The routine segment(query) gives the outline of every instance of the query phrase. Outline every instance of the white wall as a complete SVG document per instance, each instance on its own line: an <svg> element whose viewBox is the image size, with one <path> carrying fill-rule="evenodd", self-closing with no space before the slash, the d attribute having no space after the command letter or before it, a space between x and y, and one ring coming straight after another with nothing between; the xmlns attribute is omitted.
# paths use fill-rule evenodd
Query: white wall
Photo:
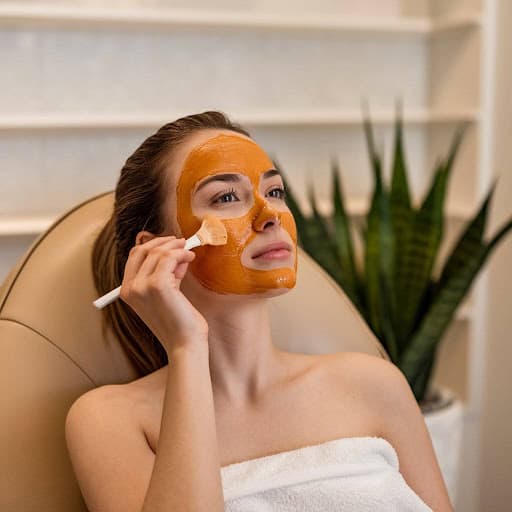
<svg viewBox="0 0 512 512"><path fill-rule="evenodd" d="M2 88L0 94L0 224L29 217L57 217L79 201L114 187L120 169L127 156L158 126L181 115L212 108L224 110L236 120L256 114L265 118L297 113L306 119L317 112L358 114L362 97L370 98L372 110L391 109L396 98L401 96L408 112L428 108L428 39L420 35L383 34L366 31L279 30L163 27L57 23L3 22L0 14L0 61L2 65ZM361 127L357 122L343 128L306 122L298 125L248 127L258 141L279 160L302 196L305 176L312 176L320 196L327 194L330 157L336 154L345 173L345 189L356 200L368 194L370 178ZM215 12L236 8L261 16L274 12L284 16L312 17L337 15L362 16L378 22L381 16L402 21L427 12L428 2L394 0L357 2L330 0L310 1L224 0L215 3ZM134 116L159 118L156 126L70 129L9 129L11 119L26 119L26 126L62 118L74 120L85 117ZM95 7L179 6L199 10L213 7L209 1L183 1L131 0L104 2L93 0L48 2L44 4L84 7L84 14ZM425 183L425 150L429 134L422 123L408 127L408 147L415 189L420 189ZM24 249L29 238L12 234L7 237L0 234L0 280ZM42 6L42 1L21 1L15 5ZM389 141L389 124L378 132Z"/></svg>

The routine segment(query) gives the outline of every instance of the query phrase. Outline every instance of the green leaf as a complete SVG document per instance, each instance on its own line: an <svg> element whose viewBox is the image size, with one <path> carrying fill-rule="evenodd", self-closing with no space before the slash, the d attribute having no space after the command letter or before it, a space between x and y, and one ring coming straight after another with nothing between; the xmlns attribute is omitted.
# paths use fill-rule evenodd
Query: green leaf
<svg viewBox="0 0 512 512"><path fill-rule="evenodd" d="M363 218L359 219L355 219L354 222L355 229L360 241L361 241L363 244L366 239L367 233L367 220L366 218Z"/></svg>
<svg viewBox="0 0 512 512"><path fill-rule="evenodd" d="M313 192L310 186L309 199L313 215L309 217L304 214L288 182L284 173L278 164L274 160L274 165L281 175L287 192L286 197L287 204L296 221L299 242L302 248L344 289L348 296L354 303L357 307L359 304L359 299L358 295L354 293L346 283L346 279L340 262L335 240L330 233L325 221L319 213L317 207ZM363 315L364 313L361 305L360 310Z"/></svg>
<svg viewBox="0 0 512 512"><path fill-rule="evenodd" d="M462 132L458 131L454 138L446 162L438 164L431 186L420 208L416 213L408 235L402 239L404 246L401 251L400 265L397 271L397 307L401 313L400 321L397 325L397 336L399 345L404 349L407 345L409 340L424 312L421 306L425 304L424 297L428 290L431 279L431 274L438 254L444 231L444 207L447 185L456 155L461 142Z"/></svg>
<svg viewBox="0 0 512 512"><path fill-rule="evenodd" d="M490 241L488 242L487 247L488 253L490 253L501 240L512 228L512 218L505 222Z"/></svg>
<svg viewBox="0 0 512 512"><path fill-rule="evenodd" d="M381 307L380 312L380 318L382 329L382 336L381 340L392 361L397 364L399 360L399 355L395 332L392 322L392 318L394 313L390 299L392 292L390 288L390 284L386 278L381 273L380 278L380 303Z"/></svg>
<svg viewBox="0 0 512 512"><path fill-rule="evenodd" d="M395 125L393 163L393 168L391 187L391 197L399 204L410 210L411 208L411 202L409 186L407 178L407 173L405 160L403 136L403 124L402 117L401 108L400 104L397 108L397 115Z"/></svg>
<svg viewBox="0 0 512 512"><path fill-rule="evenodd" d="M415 214L412 208L403 145L403 131L402 122L401 105L397 104L397 116L395 124L395 145L394 149L390 196L390 205L391 223L393 234L394 243L393 252L394 261L393 266L394 271L393 284L391 295L394 301L392 310L394 313L391 321L394 331L397 331L397 326L401 325L402 320L400 310L397 306L399 284L400 282L398 274L399 270L403 268L405 251L411 235L411 231L415 216ZM399 350L399 344L395 334L395 343L397 343L397 353Z"/></svg>
<svg viewBox="0 0 512 512"><path fill-rule="evenodd" d="M345 209L342 189L338 166L333 158L331 166L332 174L332 191L333 195L332 200L334 209L333 212L334 237L335 242L346 283L347 289L345 290L358 309L361 309L360 285L359 281L357 268L355 262L354 252L352 238L350 228L350 221Z"/></svg>
<svg viewBox="0 0 512 512"><path fill-rule="evenodd" d="M305 249L305 245L310 245L311 241L303 239L308 237L309 230L308 225L308 220L302 211L284 172L274 159L274 165L281 175L286 192L286 202L295 220L299 244Z"/></svg>
<svg viewBox="0 0 512 512"><path fill-rule="evenodd" d="M303 213L289 183L279 166L274 161L274 164L281 174L287 192L286 197L287 204L295 219L297 227L299 242L303 249L342 286L344 282L335 247L331 236L330 236L323 220L317 211L316 204L311 192L309 199L312 204L313 215L309 218Z"/></svg>
<svg viewBox="0 0 512 512"><path fill-rule="evenodd" d="M435 288L441 288L451 275L453 275L464 261L476 250L481 246L483 239L487 218L489 206L495 189L495 183L491 188L484 200L481 206L475 215L468 223L466 228L461 235L445 263L438 282Z"/></svg>
<svg viewBox="0 0 512 512"><path fill-rule="evenodd" d="M419 328L411 340L407 350L403 355L399 365L410 383L417 379L425 365L428 357L436 348L440 342L456 310L469 290L476 276L485 263L487 259L499 242L512 228L512 219L509 219L488 243L482 243L474 249L446 279L443 285L439 290L429 309L423 318Z"/></svg>
<svg viewBox="0 0 512 512"><path fill-rule="evenodd" d="M389 207L389 198L381 182L376 182L374 190L370 211L368 215L365 246L366 302L370 324L378 338L383 338L383 330L382 317L384 310L382 303L380 288L382 278L389 284L388 290L392 290L391 282L393 277L393 241L391 227ZM392 309L394 301L392 296L388 298Z"/></svg>
<svg viewBox="0 0 512 512"><path fill-rule="evenodd" d="M402 239L404 245L401 257L401 264L397 272L397 306L401 312L401 321L399 325L399 341L401 345L406 344L407 340L414 328L419 306L428 284L443 234L443 206L446 184L446 174L442 166L437 171L429 194L419 210L415 215L408 236Z"/></svg>
<svg viewBox="0 0 512 512"><path fill-rule="evenodd" d="M363 107L364 111L363 124L368 151L369 153L371 169L373 170L374 180L376 187L382 187L382 164L381 159L375 146L372 126L368 108L366 104Z"/></svg>
<svg viewBox="0 0 512 512"><path fill-rule="evenodd" d="M450 173L459 150L461 144L463 140L466 128L463 126L459 126L456 131L452 140L452 142L449 150L447 159L445 163L446 168L448 171Z"/></svg>
<svg viewBox="0 0 512 512"><path fill-rule="evenodd" d="M402 263L401 258L403 248L406 244L414 217L411 202L403 145L403 131L401 113L401 107L399 104L395 129L395 141L393 165L390 194L391 216L395 245L394 253L396 260L395 268L400 268Z"/></svg>
<svg viewBox="0 0 512 512"><path fill-rule="evenodd" d="M331 234L326 222L320 213L319 213L313 188L310 183L308 186L308 197L312 212L312 216L308 227L309 231L308 236L312 239L313 245L307 249L310 254L338 283L344 289L351 299L350 290L347 284L345 273L341 266L334 238Z"/></svg>
<svg viewBox="0 0 512 512"><path fill-rule="evenodd" d="M393 247L389 207L389 198L383 184L382 175L382 160L375 146L371 121L367 105L362 107L365 111L363 123L374 181L374 187L370 209L368 214L365 235L365 273L367 321L378 338L382 340L384 327L382 323L383 306L381 300L380 284L382 278L388 281L392 280L392 269L393 259L392 255Z"/></svg>
<svg viewBox="0 0 512 512"><path fill-rule="evenodd" d="M421 402L424 398L428 390L428 386L431 380L432 374L434 367L435 360L436 354L436 350L426 355L424 364L422 366L418 375L411 384L411 388L415 397L417 402Z"/></svg>
<svg viewBox="0 0 512 512"><path fill-rule="evenodd" d="M469 289L474 278L484 261L485 257L485 246L480 246L476 252L446 281L442 289L438 291L436 297L422 320L418 329L413 336L402 356L400 367L409 381L414 382L419 376L427 361L428 356L440 341L453 316L456 309Z"/></svg>
<svg viewBox="0 0 512 512"><path fill-rule="evenodd" d="M402 124L401 113L398 113L395 125L395 141L392 177L391 184L391 189L390 193L391 197L392 212L394 216L396 209L400 214L402 209L409 213L411 210L411 200L407 174L403 144L403 128Z"/></svg>

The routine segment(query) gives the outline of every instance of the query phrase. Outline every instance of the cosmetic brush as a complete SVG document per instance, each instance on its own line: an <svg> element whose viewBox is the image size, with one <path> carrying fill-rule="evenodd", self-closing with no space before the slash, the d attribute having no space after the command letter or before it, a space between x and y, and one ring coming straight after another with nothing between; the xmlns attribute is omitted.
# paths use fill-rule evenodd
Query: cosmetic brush
<svg viewBox="0 0 512 512"><path fill-rule="evenodd" d="M204 245L224 245L227 241L227 234L226 229L220 220L213 216L206 216L203 221L199 230L191 237L186 240L185 249L189 250L196 247ZM120 295L121 285L92 302L97 309L101 309L119 298Z"/></svg>

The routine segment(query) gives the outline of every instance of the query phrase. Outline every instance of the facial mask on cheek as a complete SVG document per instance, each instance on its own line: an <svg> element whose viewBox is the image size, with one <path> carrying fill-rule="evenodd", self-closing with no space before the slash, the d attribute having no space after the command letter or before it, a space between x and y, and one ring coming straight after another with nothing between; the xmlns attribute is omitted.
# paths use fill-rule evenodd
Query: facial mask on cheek
<svg viewBox="0 0 512 512"><path fill-rule="evenodd" d="M196 258L190 265L190 270L203 286L218 293L241 294L254 294L277 288L293 288L296 280L296 229L293 217L288 211L279 212L281 225L290 235L293 241L295 256L295 268L285 267L269 270L258 270L246 267L241 262L242 252L256 235L253 225L255 218L260 214L265 203L261 198L255 197L254 205L244 216L231 219L220 219L226 227L228 238L227 244L222 246L205 246L195 249ZM253 142L235 135L219 135L192 150L184 165L177 188L178 222L185 237L191 236L200 226L201 220L193 215L191 205L191 198L196 184L205 177L222 172L240 172L241 168L249 177L255 190L258 190L260 175L273 167L273 164L259 147Z"/></svg>

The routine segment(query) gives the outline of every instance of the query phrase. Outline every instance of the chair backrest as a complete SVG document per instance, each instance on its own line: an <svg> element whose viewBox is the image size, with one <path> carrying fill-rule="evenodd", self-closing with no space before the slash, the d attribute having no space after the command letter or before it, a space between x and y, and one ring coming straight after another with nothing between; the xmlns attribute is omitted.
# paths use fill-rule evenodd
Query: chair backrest
<svg viewBox="0 0 512 512"><path fill-rule="evenodd" d="M0 289L0 343L7 369L0 372L2 399L1 445L0 470L2 485L0 496L0 511L66 512L86 510L73 474L65 445L64 426L66 413L76 398L93 387L109 383L125 383L137 377L135 370L112 334L103 332L100 312L91 305L97 294L94 288L90 261L93 242L112 211L113 193L107 193L81 204L63 216L39 238L11 272ZM387 357L386 353L343 293L316 263L300 250L298 282L294 291L272 300L272 322L276 344L286 350L307 353L328 353L342 351L358 351Z"/></svg>

